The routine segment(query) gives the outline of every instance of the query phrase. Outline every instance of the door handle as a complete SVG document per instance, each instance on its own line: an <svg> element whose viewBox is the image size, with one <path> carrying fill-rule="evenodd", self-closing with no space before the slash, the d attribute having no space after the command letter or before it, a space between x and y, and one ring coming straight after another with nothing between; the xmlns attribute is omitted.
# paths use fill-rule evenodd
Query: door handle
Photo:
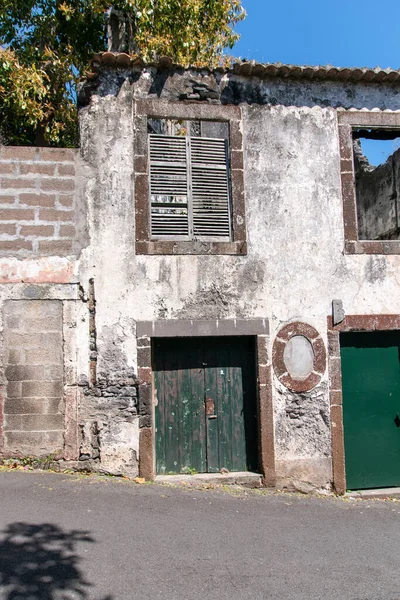
<svg viewBox="0 0 400 600"><path fill-rule="evenodd" d="M399 429L400 426L400 417L399 413L397 413L395 419L394 417L394 422Z"/></svg>

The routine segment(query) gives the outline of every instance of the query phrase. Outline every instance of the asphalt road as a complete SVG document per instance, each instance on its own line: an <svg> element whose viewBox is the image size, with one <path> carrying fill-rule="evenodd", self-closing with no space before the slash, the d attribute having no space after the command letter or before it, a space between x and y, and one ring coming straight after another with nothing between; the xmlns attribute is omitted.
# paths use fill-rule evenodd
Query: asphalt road
<svg viewBox="0 0 400 600"><path fill-rule="evenodd" d="M194 490L155 485L140 485L124 480L45 473L12 471L0 473L0 600L176 600L235 599L312 600L400 600L400 503L396 501L347 500L328 498L312 498L288 494L270 495L235 493L218 490Z"/></svg>

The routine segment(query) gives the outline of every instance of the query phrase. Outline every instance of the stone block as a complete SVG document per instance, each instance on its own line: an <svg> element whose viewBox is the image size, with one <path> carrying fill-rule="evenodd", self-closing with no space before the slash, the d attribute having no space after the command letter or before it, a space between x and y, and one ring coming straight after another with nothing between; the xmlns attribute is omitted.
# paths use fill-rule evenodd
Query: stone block
<svg viewBox="0 0 400 600"><path fill-rule="evenodd" d="M64 422L63 415L57 414L41 414L37 415L33 414L34 415L21 415L21 424L22 430L27 432L32 431L61 430L63 430ZM7 415L7 419L9 418Z"/></svg>
<svg viewBox="0 0 400 600"><path fill-rule="evenodd" d="M49 398L44 400L40 399L24 398L6 398L4 405L4 414L9 415L34 414L38 415L45 414L59 414L62 409L62 402L60 398Z"/></svg>
<svg viewBox="0 0 400 600"><path fill-rule="evenodd" d="M16 349L9 349L6 353L5 357L6 363L11 364L19 364L24 362L24 353L22 350Z"/></svg>
<svg viewBox="0 0 400 600"><path fill-rule="evenodd" d="M60 319L60 331L61 329L62 307L62 303L57 300L45 300L47 301L31 299L33 300L11 300L6 302L4 312L6 316L11 315L15 316L19 315L25 318L47 318L50 316L58 316Z"/></svg>
<svg viewBox="0 0 400 600"><path fill-rule="evenodd" d="M4 430L22 431L22 416L19 414L13 415L15 414L5 414L4 419Z"/></svg>
<svg viewBox="0 0 400 600"><path fill-rule="evenodd" d="M62 362L62 349L61 345L57 348L37 348L27 349L24 351L25 357L25 364L30 365L60 365Z"/></svg>
<svg viewBox="0 0 400 600"><path fill-rule="evenodd" d="M31 456L45 456L49 454L57 452L61 453L63 446L63 431L32 432L12 431L5 431L4 436L5 446L9 452L20 453Z"/></svg>
<svg viewBox="0 0 400 600"><path fill-rule="evenodd" d="M63 387L61 382L55 381L23 381L22 384L22 397L37 397L41 398L56 397L60 397L63 392Z"/></svg>
<svg viewBox="0 0 400 600"><path fill-rule="evenodd" d="M143 347L145 348L138 348L137 352L137 356L138 364L141 367L150 367L151 365L151 348L147 348Z"/></svg>
<svg viewBox="0 0 400 600"><path fill-rule="evenodd" d="M9 329L17 330L20 329L20 326L22 322L19 316L15 316L11 315L13 316L8 316L6 319L6 324Z"/></svg>
<svg viewBox="0 0 400 600"><path fill-rule="evenodd" d="M5 374L8 381L21 381L43 379L44 371L43 366L37 365L38 366L15 365L8 365L5 370Z"/></svg>
<svg viewBox="0 0 400 600"><path fill-rule="evenodd" d="M33 333L38 332L38 333L57 332L61 333L61 324L59 316L50 316L39 318L28 318L23 320L23 325L25 329Z"/></svg>
<svg viewBox="0 0 400 600"><path fill-rule="evenodd" d="M51 380L62 381L63 379L63 368L62 364L59 364L55 365L51 365L43 367L44 368L44 372L43 379L46 380Z"/></svg>
<svg viewBox="0 0 400 600"><path fill-rule="evenodd" d="M13 382L8 382L6 388L7 397L10 398L20 398L22 394L22 383L17 381L11 381Z"/></svg>

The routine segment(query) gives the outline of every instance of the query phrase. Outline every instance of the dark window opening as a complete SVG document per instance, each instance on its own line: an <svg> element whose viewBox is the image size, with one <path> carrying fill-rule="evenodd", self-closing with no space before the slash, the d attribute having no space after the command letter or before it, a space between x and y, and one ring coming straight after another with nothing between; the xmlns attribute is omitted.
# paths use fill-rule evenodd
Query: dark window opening
<svg viewBox="0 0 400 600"><path fill-rule="evenodd" d="M231 241L231 219L228 140L229 136L229 124L225 122L198 120L148 118L151 234L152 239L171 240L177 239L186 240Z"/></svg>
<svg viewBox="0 0 400 600"><path fill-rule="evenodd" d="M358 128L353 130L353 150L356 191L358 240L400 240L400 189L400 130Z"/></svg>

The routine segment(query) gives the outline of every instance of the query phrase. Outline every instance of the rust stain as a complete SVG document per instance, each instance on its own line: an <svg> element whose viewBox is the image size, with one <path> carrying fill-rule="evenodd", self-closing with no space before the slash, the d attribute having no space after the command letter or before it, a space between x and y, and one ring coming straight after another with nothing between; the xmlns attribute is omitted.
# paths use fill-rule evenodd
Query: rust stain
<svg viewBox="0 0 400 600"><path fill-rule="evenodd" d="M70 283L73 275L75 263L65 258L57 257L47 257L33 260L29 259L22 260L14 259L0 260L0 284L9 283Z"/></svg>
<svg viewBox="0 0 400 600"><path fill-rule="evenodd" d="M214 415L215 408L215 404L212 398L207 398L205 402L206 406L206 414L207 416Z"/></svg>

